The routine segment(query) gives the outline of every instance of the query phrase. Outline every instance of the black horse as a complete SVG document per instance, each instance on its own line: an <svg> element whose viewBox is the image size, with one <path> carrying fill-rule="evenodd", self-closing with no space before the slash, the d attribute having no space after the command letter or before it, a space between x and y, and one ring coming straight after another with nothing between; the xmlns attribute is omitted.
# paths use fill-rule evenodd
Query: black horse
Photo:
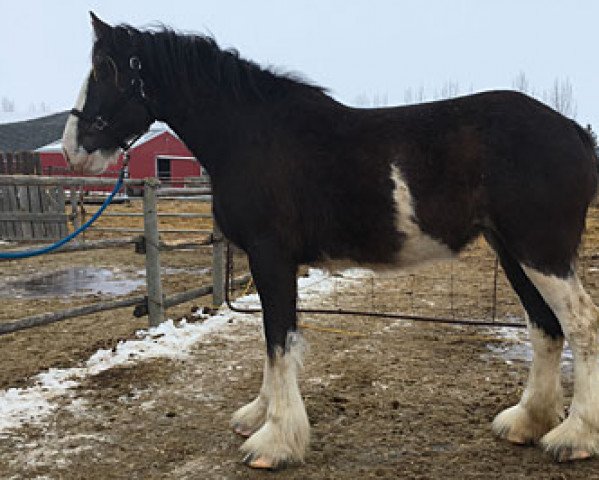
<svg viewBox="0 0 599 480"><path fill-rule="evenodd" d="M289 462L302 461L309 442L309 423L297 383L303 346L296 319L296 274L299 264L345 264L351 262L377 269L399 268L425 260L452 257L482 233L499 255L500 261L527 314L534 354L528 385L519 403L498 415L493 424L497 434L515 443L541 442L559 461L586 458L599 453L599 375L597 359L598 312L573 269L588 207L597 187L596 158L589 137L577 124L531 98L515 92L495 91L448 100L395 108L355 109L336 102L321 88L291 75L277 73L240 58L236 51L222 51L211 37L179 34L165 27L144 32L127 25L111 27L91 14L95 35L91 70L64 131L64 150L74 169L99 172L118 157L119 149L157 119L169 124L208 171L212 180L214 217L227 237L247 253L263 308L267 351L262 388L256 399L233 414L232 426L237 433L249 437L243 446L249 466L273 469ZM574 354L574 397L565 420L558 368L565 336Z"/></svg>

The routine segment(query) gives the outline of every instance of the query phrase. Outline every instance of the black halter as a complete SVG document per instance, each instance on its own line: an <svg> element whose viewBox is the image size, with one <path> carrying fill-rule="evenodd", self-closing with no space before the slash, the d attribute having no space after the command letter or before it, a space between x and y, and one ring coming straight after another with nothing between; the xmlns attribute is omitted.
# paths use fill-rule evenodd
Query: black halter
<svg viewBox="0 0 599 480"><path fill-rule="evenodd" d="M100 115L92 117L80 110L75 108L71 109L70 113L87 123L88 130L94 130L102 132L112 125L115 119L122 111L129 102L136 101L142 104L152 118L154 117L150 108L144 88L144 82L140 75L141 69L141 62L137 56L132 56L129 61L129 65L134 74L125 92L127 96L125 101L106 118ZM108 131L104 133L111 137L120 148L126 152L145 132L145 131L136 136L128 142L115 138Z"/></svg>

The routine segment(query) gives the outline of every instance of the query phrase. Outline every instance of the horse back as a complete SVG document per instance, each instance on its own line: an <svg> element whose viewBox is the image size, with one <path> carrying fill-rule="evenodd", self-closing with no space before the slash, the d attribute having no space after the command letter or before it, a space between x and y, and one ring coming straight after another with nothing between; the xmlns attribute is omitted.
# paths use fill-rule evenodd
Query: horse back
<svg viewBox="0 0 599 480"><path fill-rule="evenodd" d="M299 263L309 263L325 259L346 260L372 265L396 264L411 237L415 244L430 241L456 254L485 228L492 228L507 238L524 238L525 250L534 250L534 244L558 224L567 232L561 242L564 258L577 249L588 205L594 194L597 181L596 159L585 133L578 125L530 97L514 92L489 92L448 100L403 107L374 109L354 109L340 105L324 96L280 107L269 125L268 146L255 151L244 149L245 165L258 165L254 172L246 172L244 179L252 178L254 202L246 202L244 209L255 203L254 213L244 213L244 218L261 225L260 230L277 235ZM260 220L252 217L266 211L268 215Z"/></svg>

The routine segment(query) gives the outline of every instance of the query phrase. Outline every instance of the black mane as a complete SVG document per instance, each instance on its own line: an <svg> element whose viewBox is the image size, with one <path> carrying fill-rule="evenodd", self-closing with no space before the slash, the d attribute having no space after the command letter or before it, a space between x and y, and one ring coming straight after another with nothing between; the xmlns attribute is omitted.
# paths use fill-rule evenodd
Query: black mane
<svg viewBox="0 0 599 480"><path fill-rule="evenodd" d="M159 88L174 86L178 88L201 85L216 93L229 92L236 100L266 100L300 89L324 95L326 89L310 82L296 74L276 72L270 67L265 68L251 61L241 58L238 51L234 49L221 49L213 37L200 34L183 34L165 26L147 30L139 30L126 23L115 28L115 36L125 34L132 39L138 54L143 58L152 72ZM187 82L181 82L181 77L185 78Z"/></svg>

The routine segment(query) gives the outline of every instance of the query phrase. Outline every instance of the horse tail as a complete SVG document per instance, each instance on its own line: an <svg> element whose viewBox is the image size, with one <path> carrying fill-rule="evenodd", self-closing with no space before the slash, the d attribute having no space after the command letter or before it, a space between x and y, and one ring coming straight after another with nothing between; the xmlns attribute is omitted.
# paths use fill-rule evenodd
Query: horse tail
<svg viewBox="0 0 599 480"><path fill-rule="evenodd" d="M598 159L596 150L597 146L595 141L590 132L579 125L576 121L572 120L572 122L581 140L587 149L589 149L592 153L593 158Z"/></svg>
<svg viewBox="0 0 599 480"><path fill-rule="evenodd" d="M572 122L577 132L579 137L587 151L593 163L594 167L592 171L594 174L594 187L593 198L597 193L597 179L599 175L599 159L598 155L599 151L595 140L589 131L580 126L576 121L572 120Z"/></svg>

